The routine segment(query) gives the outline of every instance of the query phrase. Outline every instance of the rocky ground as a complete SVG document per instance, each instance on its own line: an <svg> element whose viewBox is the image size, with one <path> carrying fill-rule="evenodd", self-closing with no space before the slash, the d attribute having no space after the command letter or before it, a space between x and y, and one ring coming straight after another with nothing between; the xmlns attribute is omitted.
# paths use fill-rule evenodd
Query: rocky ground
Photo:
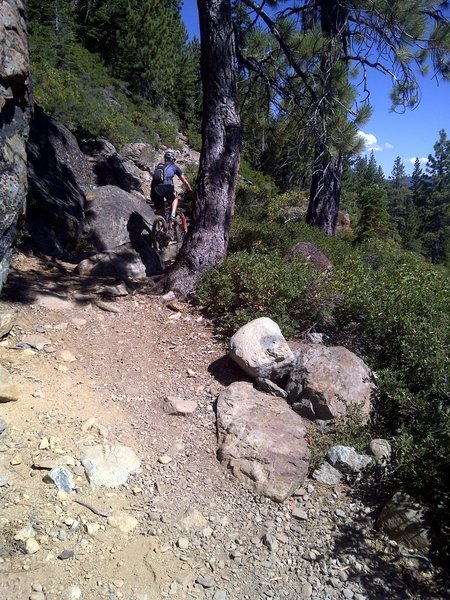
<svg viewBox="0 0 450 600"><path fill-rule="evenodd" d="M232 600L243 599L374 599L439 598L450 597L437 569L428 561L372 530L377 507L361 490L344 485L328 486L309 480L292 500L279 505L253 494L227 472L216 459L216 428L214 406L217 395L230 382L246 378L227 358L224 342L216 338L208 322L188 304L170 307L151 294L151 282L135 284L126 289L113 282L77 278L70 263L52 263L18 253L4 293L3 306L18 310L14 328L0 344L0 362L12 375L20 391L19 401L0 404L0 598L11 599L150 600L159 598ZM81 460L84 454L98 444L128 446L140 457L141 469L118 488L90 487ZM46 478L52 467L63 467L72 473L76 491L68 495ZM167 396L196 403L194 412L181 416L165 412Z"/></svg>

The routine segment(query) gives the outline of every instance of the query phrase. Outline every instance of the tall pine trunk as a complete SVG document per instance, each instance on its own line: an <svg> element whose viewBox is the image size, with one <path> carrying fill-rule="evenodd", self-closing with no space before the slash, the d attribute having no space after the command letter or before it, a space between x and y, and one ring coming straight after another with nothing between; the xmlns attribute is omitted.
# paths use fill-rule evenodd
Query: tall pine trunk
<svg viewBox="0 0 450 600"><path fill-rule="evenodd" d="M310 191L310 198L306 218L306 222L311 225L319 227L326 235L334 236L336 232L336 226L340 200L340 194L343 169L343 154L340 152L334 157L330 154L326 140L326 132L315 144L313 170Z"/></svg>
<svg viewBox="0 0 450 600"><path fill-rule="evenodd" d="M341 150L332 149L329 126L329 121L335 110L339 110L339 104L336 100L339 86L339 74L336 80L335 68L342 56L345 55L347 30L346 20L347 10L343 5L332 0L318 0L317 6L322 34L328 39L325 53L321 61L320 72L323 89L323 94L321 106L318 110L318 131L314 151L314 158L309 203L306 219L307 224L319 227L326 235L335 236L340 200L340 194L343 171L343 154Z"/></svg>
<svg viewBox="0 0 450 600"><path fill-rule="evenodd" d="M236 64L234 37L230 0L198 0L201 41L201 72L203 88L202 144L197 185L197 197L192 221L184 244L175 263L169 270L160 287L165 291L172 290L179 296L186 297L194 291L196 277L201 271L214 265L227 254L231 218L233 213L241 142L241 126L237 103Z"/></svg>

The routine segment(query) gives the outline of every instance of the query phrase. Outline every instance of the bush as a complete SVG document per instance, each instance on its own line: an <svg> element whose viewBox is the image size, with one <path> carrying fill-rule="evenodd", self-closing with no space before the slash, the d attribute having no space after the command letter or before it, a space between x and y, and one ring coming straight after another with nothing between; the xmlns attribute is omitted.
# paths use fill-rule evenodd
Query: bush
<svg viewBox="0 0 450 600"><path fill-rule="evenodd" d="M237 252L231 255L217 267L205 273L200 282L198 301L205 306L210 315L214 315L217 324L223 333L233 334L238 328L252 319L268 315L277 322L286 336L294 336L311 327L317 322L325 319L328 308L328 301L324 292L325 277L300 258L295 259L288 263L278 254Z"/></svg>

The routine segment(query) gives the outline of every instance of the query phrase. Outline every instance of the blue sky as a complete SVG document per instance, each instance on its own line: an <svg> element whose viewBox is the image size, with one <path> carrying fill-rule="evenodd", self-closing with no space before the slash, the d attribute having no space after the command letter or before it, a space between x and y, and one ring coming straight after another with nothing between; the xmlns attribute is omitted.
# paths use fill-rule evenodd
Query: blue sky
<svg viewBox="0 0 450 600"><path fill-rule="evenodd" d="M371 96L370 100L374 110L372 118L362 129L366 142L368 153L373 148L377 162L382 168L386 177L390 175L396 157L400 156L409 174L412 170L415 157L419 157L424 167L428 155L433 153L433 146L438 139L440 130L444 128L450 138L450 82L442 82L437 84L435 80L420 78L422 94L421 102L415 110L403 114L389 113L390 101L389 97L390 85L389 79L379 74L372 74L370 78ZM197 4L196 0L184 0L182 15L190 36L199 35Z"/></svg>

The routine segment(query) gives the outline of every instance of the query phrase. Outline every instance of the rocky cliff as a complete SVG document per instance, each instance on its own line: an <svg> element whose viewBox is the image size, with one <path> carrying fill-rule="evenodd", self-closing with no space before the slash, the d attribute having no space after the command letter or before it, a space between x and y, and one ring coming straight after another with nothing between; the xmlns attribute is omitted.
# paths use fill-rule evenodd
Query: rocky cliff
<svg viewBox="0 0 450 600"><path fill-rule="evenodd" d="M29 59L26 22L26 1L18 0L0 0L0 290L5 280L12 255L12 246L16 237L18 220L25 210L27 183L26 153L25 146L28 135L31 109L31 94L29 74Z"/></svg>

